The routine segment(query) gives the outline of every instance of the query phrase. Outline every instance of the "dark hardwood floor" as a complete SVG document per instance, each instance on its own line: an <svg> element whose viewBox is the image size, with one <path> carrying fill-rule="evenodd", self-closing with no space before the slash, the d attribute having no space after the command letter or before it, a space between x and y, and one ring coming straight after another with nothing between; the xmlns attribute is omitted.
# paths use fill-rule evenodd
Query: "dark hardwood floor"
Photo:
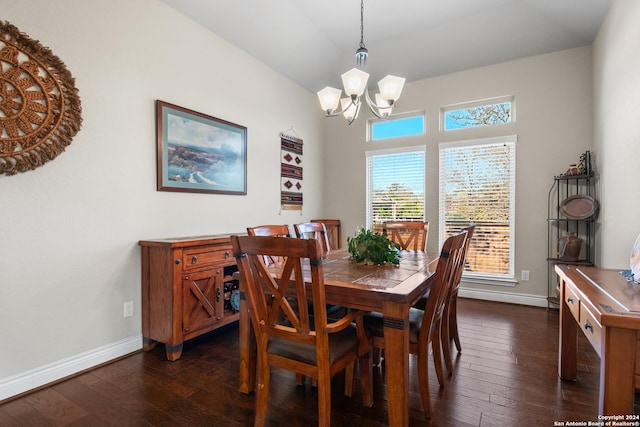
<svg viewBox="0 0 640 427"><path fill-rule="evenodd" d="M459 307L460 332L463 349L455 361L454 374L447 380L444 388L439 388L432 365L430 371L433 418L429 423L424 421L420 400L416 369L411 368L410 426L553 426L554 422L597 420L599 359L583 336L579 341L579 382L563 382L557 376L558 311L460 298ZM140 352L61 382L0 404L0 426L253 426L254 395L245 395L238 392L237 325L232 325L186 343L181 360L166 362L163 345L148 353ZM317 426L317 391L310 385L296 386L293 373L273 369L267 426ZM338 374L332 382L332 426L385 426L387 417L384 366L374 369L374 407L362 407L359 391L351 399L343 396L344 375Z"/></svg>

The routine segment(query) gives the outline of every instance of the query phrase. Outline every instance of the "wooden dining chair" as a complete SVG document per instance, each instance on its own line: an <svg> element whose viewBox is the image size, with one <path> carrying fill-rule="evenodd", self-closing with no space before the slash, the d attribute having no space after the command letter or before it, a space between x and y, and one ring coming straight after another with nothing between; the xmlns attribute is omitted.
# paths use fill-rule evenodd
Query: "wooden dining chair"
<svg viewBox="0 0 640 427"><path fill-rule="evenodd" d="M410 354L417 354L418 378L425 419L431 418L431 405L429 391L428 365L429 347L431 346L435 370L440 386L444 386L444 376L442 364L441 334L441 327L447 297L453 284L455 268L460 261L461 252L466 238L466 233L461 233L450 237L445 241L441 250L426 306L424 310L411 307L409 314L409 328ZM364 318L365 327L372 336L374 348L384 348L384 320L381 313L365 313Z"/></svg>
<svg viewBox="0 0 640 427"><path fill-rule="evenodd" d="M383 234L387 236L390 240L399 244L403 250L426 251L426 247L428 238L428 233L429 223L422 221L411 221L407 222L393 221L382 223L383 229Z"/></svg>
<svg viewBox="0 0 640 427"><path fill-rule="evenodd" d="M309 239L315 238L320 242L322 250L323 257L327 256L331 249L330 243L329 243L327 230L324 223L318 222L308 222L306 223L300 223L294 225L295 232L298 238Z"/></svg>
<svg viewBox="0 0 640 427"><path fill-rule="evenodd" d="M248 235L253 236L283 237L292 237L295 235L291 233L291 230L288 225L284 224L282 225L263 225L251 227L247 227L247 231ZM284 261L281 259L277 259L265 257L265 262L268 264Z"/></svg>
<svg viewBox="0 0 640 427"><path fill-rule="evenodd" d="M319 222L324 224L326 228L328 237L329 245L332 249L342 249L342 244L341 221L338 219L313 219L309 222Z"/></svg>
<svg viewBox="0 0 640 427"><path fill-rule="evenodd" d="M292 239L257 236L233 236L231 240L244 288L257 343L257 390L255 426L264 426L266 416L270 384L270 369L274 366L317 379L318 387L318 426L329 426L331 418L331 378L349 365L359 361L364 406L372 406L372 373L370 351L371 342L364 330L361 311L353 310L337 321L328 323L325 310L317 310L312 316L307 309L307 300L316 306L324 307L326 303L321 249L318 240ZM279 281L275 279L263 259L263 255L284 258ZM298 309L294 310L287 296L296 300Z"/></svg>
<svg viewBox="0 0 640 427"><path fill-rule="evenodd" d="M450 374L453 372L453 367L451 349L451 341L454 341L457 351L461 353L461 345L458 331L457 316L457 299L462 275L464 271L468 249L475 230L475 224L467 227L463 228L461 232L466 233L466 239L461 253L460 260L454 273L453 285L452 285L443 316L442 339L443 355L447 369Z"/></svg>
<svg viewBox="0 0 640 427"><path fill-rule="evenodd" d="M320 242L322 250L323 257L327 256L331 249L331 248L328 238L328 234L324 223L316 222L318 223L311 222L305 223L295 224L294 227L296 234L299 238L308 239L315 238ZM328 304L326 307L327 314L330 319L343 316L346 309L340 306Z"/></svg>

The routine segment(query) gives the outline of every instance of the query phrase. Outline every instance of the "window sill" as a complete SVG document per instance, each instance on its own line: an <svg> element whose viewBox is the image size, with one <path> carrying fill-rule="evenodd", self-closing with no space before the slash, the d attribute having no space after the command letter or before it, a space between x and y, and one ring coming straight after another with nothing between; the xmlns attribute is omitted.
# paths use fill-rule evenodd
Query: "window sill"
<svg viewBox="0 0 640 427"><path fill-rule="evenodd" d="M483 285L501 286L508 287L514 287L517 285L518 281L514 279L502 278L491 278L469 277L464 277L464 275L460 281L467 283L471 283Z"/></svg>

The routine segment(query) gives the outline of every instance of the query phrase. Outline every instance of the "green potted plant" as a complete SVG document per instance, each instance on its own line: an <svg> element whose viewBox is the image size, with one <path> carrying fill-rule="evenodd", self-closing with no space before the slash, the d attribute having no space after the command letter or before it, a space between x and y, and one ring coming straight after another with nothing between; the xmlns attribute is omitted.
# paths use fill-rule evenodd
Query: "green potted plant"
<svg viewBox="0 0 640 427"><path fill-rule="evenodd" d="M373 232L364 228L360 228L354 237L347 237L348 249L352 260L357 263L369 265L378 265L388 263L398 265L400 261L400 245L391 241L383 234Z"/></svg>

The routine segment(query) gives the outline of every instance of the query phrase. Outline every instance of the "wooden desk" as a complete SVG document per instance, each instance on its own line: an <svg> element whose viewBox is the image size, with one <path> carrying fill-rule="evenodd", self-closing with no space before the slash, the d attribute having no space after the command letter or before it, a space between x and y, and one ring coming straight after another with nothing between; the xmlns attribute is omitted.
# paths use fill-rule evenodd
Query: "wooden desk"
<svg viewBox="0 0 640 427"><path fill-rule="evenodd" d="M331 252L323 264L325 280L325 290L327 303L361 310L382 312L384 316L385 352L385 366L387 378L387 393L389 426L409 426L409 328L408 315L410 307L425 294L431 285L431 279L437 264L438 254L407 251L403 251L400 266L364 266L350 263L347 250ZM255 389L255 343L245 302L241 293L240 316L240 392L249 393ZM272 270L277 277L278 271L277 267Z"/></svg>
<svg viewBox="0 0 640 427"><path fill-rule="evenodd" d="M577 380L577 335L578 325L600 357L599 415L624 415L633 414L638 332L640 328L640 285L629 283L619 274L619 270L557 265L555 270L560 279L561 298L560 306L559 374L562 379Z"/></svg>

